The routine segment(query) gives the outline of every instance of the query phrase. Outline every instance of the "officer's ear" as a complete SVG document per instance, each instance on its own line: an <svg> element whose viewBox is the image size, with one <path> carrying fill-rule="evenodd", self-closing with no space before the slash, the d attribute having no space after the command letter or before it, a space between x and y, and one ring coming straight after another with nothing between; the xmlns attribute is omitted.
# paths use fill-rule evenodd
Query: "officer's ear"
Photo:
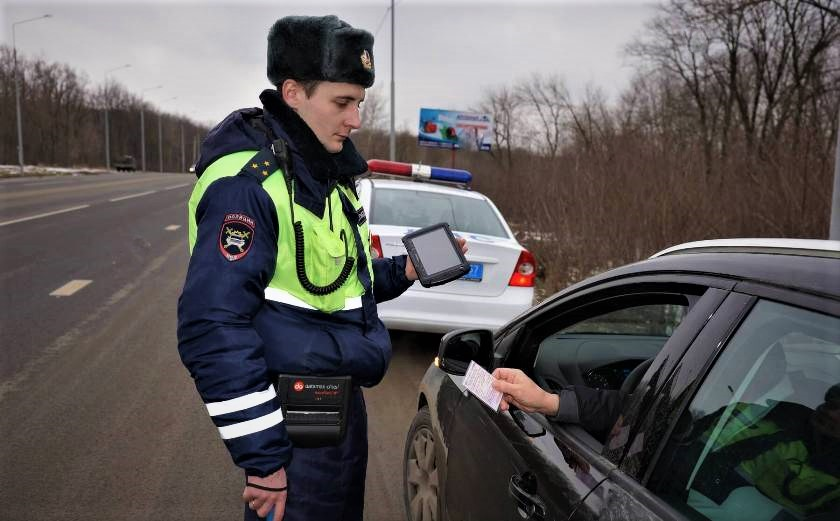
<svg viewBox="0 0 840 521"><path fill-rule="evenodd" d="M302 101L307 98L306 92L303 85L292 79L286 79L279 88L283 99L286 104L293 109L297 110Z"/></svg>

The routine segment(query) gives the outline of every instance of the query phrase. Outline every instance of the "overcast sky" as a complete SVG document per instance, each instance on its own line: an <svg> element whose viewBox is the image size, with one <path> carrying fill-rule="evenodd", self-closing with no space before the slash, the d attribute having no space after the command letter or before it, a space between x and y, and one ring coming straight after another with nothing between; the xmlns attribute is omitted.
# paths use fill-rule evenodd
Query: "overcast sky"
<svg viewBox="0 0 840 521"><path fill-rule="evenodd" d="M115 0L94 2L29 0L0 3L0 36L5 44L12 45L11 23L49 13L53 17L16 26L18 53L69 64L95 84L102 83L106 70L128 63L132 66L111 74L135 94L160 84L164 87L143 93L145 99L168 112L180 113L212 125L235 108L258 105L257 93L270 86L265 75L266 34L275 19L290 14L316 15L335 14L352 25L375 33L376 87L387 97L392 74L391 67L389 0L235 2L231 1L154 1L141 3ZM635 0L560 0L537 2L482 0L402 0L396 2L396 125L416 131L420 107L465 110L475 107L484 88L506 85L537 72L562 76L573 93L582 93L587 85L599 86L613 99L628 83L635 65L623 54L623 47L643 30L645 21L655 13L655 2Z"/></svg>

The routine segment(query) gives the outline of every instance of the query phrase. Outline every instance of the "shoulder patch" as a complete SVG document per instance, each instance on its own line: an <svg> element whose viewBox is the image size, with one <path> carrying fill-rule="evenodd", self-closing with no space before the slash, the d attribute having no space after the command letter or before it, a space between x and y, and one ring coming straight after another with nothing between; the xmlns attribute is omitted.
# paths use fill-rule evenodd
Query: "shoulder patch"
<svg viewBox="0 0 840 521"><path fill-rule="evenodd" d="M236 261L246 256L253 242L255 231L255 220L246 214L239 213L226 214L219 233L219 247L222 254L228 261Z"/></svg>

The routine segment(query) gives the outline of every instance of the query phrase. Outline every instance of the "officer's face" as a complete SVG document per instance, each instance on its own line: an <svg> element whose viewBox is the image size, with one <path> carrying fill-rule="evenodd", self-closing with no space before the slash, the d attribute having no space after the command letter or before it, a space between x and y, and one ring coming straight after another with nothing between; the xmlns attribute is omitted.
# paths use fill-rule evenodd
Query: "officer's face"
<svg viewBox="0 0 840 521"><path fill-rule="evenodd" d="M311 96L307 96L302 86L292 80L288 80L283 86L283 96L289 106L296 110L299 115L307 124L328 152L335 153L342 151L344 141L349 137L351 131L360 128L361 123L359 109L361 103L365 96L365 89L359 85L347 83L323 82L319 83Z"/></svg>

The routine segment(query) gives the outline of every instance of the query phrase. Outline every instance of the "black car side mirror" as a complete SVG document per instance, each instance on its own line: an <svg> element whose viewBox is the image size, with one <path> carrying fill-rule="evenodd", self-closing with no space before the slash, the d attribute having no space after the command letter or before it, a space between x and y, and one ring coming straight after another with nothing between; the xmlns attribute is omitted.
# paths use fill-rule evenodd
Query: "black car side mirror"
<svg viewBox="0 0 840 521"><path fill-rule="evenodd" d="M470 362L474 361L488 371L492 371L493 336L491 330L477 329L463 329L447 333L441 340L438 353L437 364L439 368L448 373L455 375L464 375Z"/></svg>

